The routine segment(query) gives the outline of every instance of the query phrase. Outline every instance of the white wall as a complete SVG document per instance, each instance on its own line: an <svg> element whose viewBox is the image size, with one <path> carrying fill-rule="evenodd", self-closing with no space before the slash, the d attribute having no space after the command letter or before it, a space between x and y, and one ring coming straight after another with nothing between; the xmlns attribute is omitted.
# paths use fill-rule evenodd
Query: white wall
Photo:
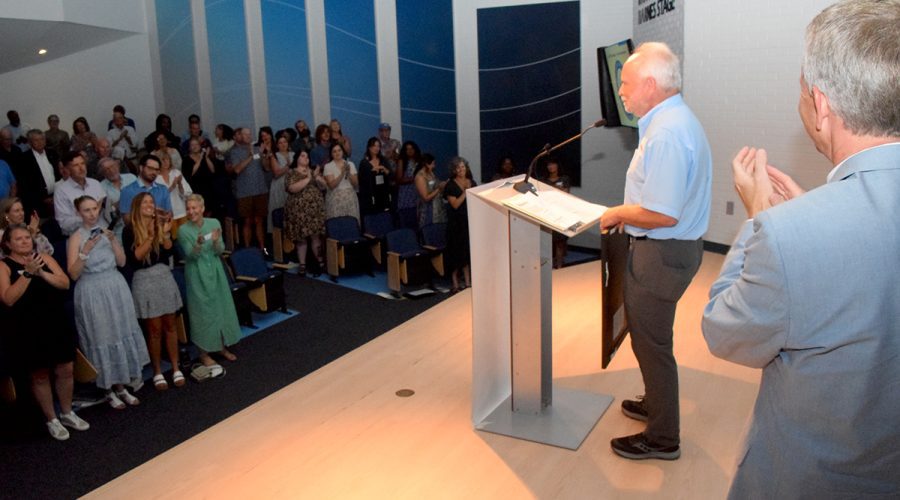
<svg viewBox="0 0 900 500"><path fill-rule="evenodd" d="M799 78L805 28L812 18L834 0L759 0L752 2L720 2L712 0L684 1L685 22L684 95L703 125L712 148L714 165L712 214L706 240L730 245L746 214L732 184L731 159L743 145L752 145L767 148L770 163L786 171L807 189L823 184L831 166L825 158L816 152L804 131L796 110L799 93ZM734 215L725 215L726 204L734 202Z"/></svg>
<svg viewBox="0 0 900 500"><path fill-rule="evenodd" d="M128 115L136 121L139 133L146 134L153 128L157 109L151 62L150 39L148 35L145 0L93 0L89 3L63 2L59 0L35 0L27 2L4 0L0 2L3 17L71 22L134 33L132 36L56 59L0 75L0 85L3 110L16 109L26 124L40 129L47 129L46 117L50 114L59 114L62 128L71 132L71 124L77 116L85 116L95 132L105 132L114 104L121 104L126 107Z"/></svg>
<svg viewBox="0 0 900 500"><path fill-rule="evenodd" d="M54 113L60 116L62 128L70 132L72 121L79 116L85 116L94 132L106 131L106 125L112 114L112 108L116 103L125 106L128 116L135 120L141 138L153 129L156 114L148 38L146 34L140 34L44 63L0 75L0 87L3 91L3 100L8 109L16 109L25 123L37 128L47 129L46 116Z"/></svg>

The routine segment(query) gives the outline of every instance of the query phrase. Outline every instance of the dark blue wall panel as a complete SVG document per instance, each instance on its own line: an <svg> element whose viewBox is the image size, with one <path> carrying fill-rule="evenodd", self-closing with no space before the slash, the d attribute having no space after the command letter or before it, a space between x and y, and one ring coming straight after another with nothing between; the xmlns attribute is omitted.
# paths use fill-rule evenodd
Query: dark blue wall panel
<svg viewBox="0 0 900 500"><path fill-rule="evenodd" d="M199 96L190 4L181 0L156 0L157 27L164 98L164 109L160 111L172 116L174 132L179 135L187 130L187 119L190 114L199 112ZM149 134L154 124L141 124L140 134Z"/></svg>
<svg viewBox="0 0 900 500"><path fill-rule="evenodd" d="M416 141L424 152L431 152L436 158L439 175L445 178L447 162L458 153L457 141L453 28L451 0L396 0L402 124L402 139ZM397 129L395 124L394 132L396 136Z"/></svg>
<svg viewBox="0 0 900 500"><path fill-rule="evenodd" d="M479 77L481 116L482 180L489 180L495 172L498 161L504 156L512 156L519 173L524 172L532 158L546 142L554 144L581 131L580 21L579 2L568 2L482 9L478 11ZM580 185L580 146L573 143L555 154L561 161L564 172L570 176L575 186Z"/></svg>
<svg viewBox="0 0 900 500"><path fill-rule="evenodd" d="M236 0L205 0L206 14L214 111L217 122L226 123L234 127L253 126L252 99L250 85L246 30L243 2ZM204 129L211 134L214 124L204 124Z"/></svg>
<svg viewBox="0 0 900 500"><path fill-rule="evenodd" d="M261 3L265 52L270 124L276 131L285 128L292 128L295 121L303 118L309 125L312 121L312 106L305 4L304 0L265 0Z"/></svg>
<svg viewBox="0 0 900 500"><path fill-rule="evenodd" d="M341 121L343 132L353 140L353 161L358 163L364 152L366 138L377 134L380 116L375 38L374 4L372 0L326 0L325 8L329 82L331 101L331 116Z"/></svg>

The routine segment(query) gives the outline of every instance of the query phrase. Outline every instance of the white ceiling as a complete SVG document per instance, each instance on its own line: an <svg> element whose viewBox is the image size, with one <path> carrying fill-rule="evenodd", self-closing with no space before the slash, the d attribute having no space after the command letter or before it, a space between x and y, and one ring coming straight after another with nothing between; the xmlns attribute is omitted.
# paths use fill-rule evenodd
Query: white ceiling
<svg viewBox="0 0 900 500"><path fill-rule="evenodd" d="M68 22L28 20L4 18L0 18L0 32L2 36L0 43L0 74L37 64L68 55L134 35L130 32ZM39 48L49 51L44 56L38 55Z"/></svg>

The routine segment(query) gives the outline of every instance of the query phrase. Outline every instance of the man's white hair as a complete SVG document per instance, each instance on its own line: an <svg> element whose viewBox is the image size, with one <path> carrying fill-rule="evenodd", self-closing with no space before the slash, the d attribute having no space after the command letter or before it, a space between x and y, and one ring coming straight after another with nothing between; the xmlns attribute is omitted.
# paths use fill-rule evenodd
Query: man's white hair
<svg viewBox="0 0 900 500"><path fill-rule="evenodd" d="M681 67L679 58L672 51L667 44L660 42L645 42L638 46L633 55L639 55L642 60L640 66L640 74L651 77L655 80L658 87L665 91L681 91L682 83Z"/></svg>

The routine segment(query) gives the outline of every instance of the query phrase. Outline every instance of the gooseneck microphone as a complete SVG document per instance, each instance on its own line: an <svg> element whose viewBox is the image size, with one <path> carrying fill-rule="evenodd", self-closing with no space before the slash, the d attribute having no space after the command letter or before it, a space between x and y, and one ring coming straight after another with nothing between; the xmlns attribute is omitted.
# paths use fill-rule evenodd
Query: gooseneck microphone
<svg viewBox="0 0 900 500"><path fill-rule="evenodd" d="M547 156L551 153L579 139L591 129L600 127L606 124L606 119L600 119L593 123L578 134L552 147L551 148L549 143L544 146L540 151L532 160L526 173L524 180L514 184L514 189L521 193L531 192L537 194L536 188L528 181L532 176L537 161L542 157Z"/></svg>

